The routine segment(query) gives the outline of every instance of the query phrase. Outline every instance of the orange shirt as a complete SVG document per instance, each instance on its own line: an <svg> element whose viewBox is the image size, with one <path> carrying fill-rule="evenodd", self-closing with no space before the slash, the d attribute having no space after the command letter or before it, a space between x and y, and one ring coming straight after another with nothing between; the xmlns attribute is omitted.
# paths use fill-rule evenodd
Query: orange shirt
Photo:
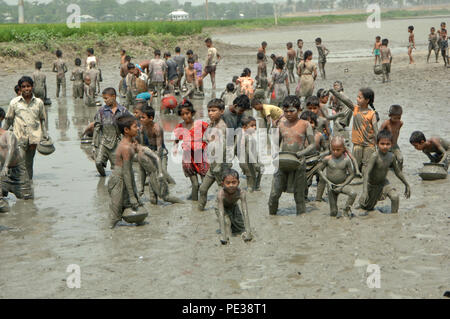
<svg viewBox="0 0 450 319"><path fill-rule="evenodd" d="M367 111L361 112L359 107L355 105L353 113L352 143L355 145L366 146L370 146L375 147L376 143L376 139L372 122L373 118L375 115L375 111L368 109Z"/></svg>

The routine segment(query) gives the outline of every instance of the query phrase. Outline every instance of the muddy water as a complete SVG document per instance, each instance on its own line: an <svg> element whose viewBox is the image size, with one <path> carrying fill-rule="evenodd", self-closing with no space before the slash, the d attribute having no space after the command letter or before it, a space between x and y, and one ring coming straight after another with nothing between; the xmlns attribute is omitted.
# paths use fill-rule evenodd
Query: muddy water
<svg viewBox="0 0 450 319"><path fill-rule="evenodd" d="M389 39L389 45L393 54L402 54L407 52L408 40L409 33L407 29L409 25L413 25L417 50L426 50L428 47L428 35L433 25L438 31L441 21L449 21L449 17L434 17L431 18L402 20L381 20L380 28L368 28L366 22L339 24L310 25L291 27L282 27L275 29L264 31L258 31L228 34L217 34L215 37L221 41L244 46L253 46L264 41L268 42L267 52L269 55L273 53L285 56L286 52L286 43L290 41L294 43L295 49L297 39L304 39L304 52L309 49L313 51L314 55L314 59L318 57L314 42L317 37L321 37L325 46L330 50L328 61L333 62L352 61L366 58L372 56L372 51L376 36Z"/></svg>
<svg viewBox="0 0 450 319"><path fill-rule="evenodd" d="M413 149L407 141L412 130L421 129L428 135L438 134L450 138L448 110L450 75L440 64L425 64L421 55L416 66L408 66L405 56L396 56L391 86L384 85L371 73L371 61L347 62L328 65L328 82L319 80L316 87L329 87L334 80L343 80L346 94L354 100L359 86L371 86L376 92L375 104L382 120L386 119L389 106L396 102L404 107L404 124L399 141L405 160L405 174L412 187L411 200L401 199L399 215L394 216L374 211L367 217L338 220L328 217L328 203L307 202L307 214L296 216L292 194L283 194L280 200L280 216L268 216L267 204L272 176L264 175L262 182L262 191L249 195L250 220L256 238L247 244L235 236L228 247L221 247L216 232L218 224L213 210L216 186L210 190L206 212L198 212L194 203L171 205L160 202L158 206L145 205L150 212L146 225L139 227L120 227L114 230L107 229L108 199L106 185L108 178L100 178L79 139L80 133L97 110L72 101L69 89L67 98L55 99L54 77L48 72L49 90L53 103L49 110L49 132L55 142L56 152L48 157L36 154L34 185L36 199L32 201L16 201L13 195L8 196L12 212L0 215L0 297L21 297L154 298L258 298L349 298L431 298L441 297L449 287L448 203L450 179L432 182L422 182L416 172L427 158ZM218 68L218 94L228 81L245 66L253 67L255 62L247 50L226 52L224 61ZM170 193L185 199L189 192L189 183L178 164L169 160L169 172L177 182ZM30 70L0 75L1 104L6 108L12 94L12 86L22 74L31 74ZM81 267L81 289L68 289L66 267L75 263ZM371 289L366 285L368 264L378 264L381 272L381 289ZM116 64L105 65L102 87L118 85ZM196 102L197 117L205 119L206 114L205 104L211 95L209 78L205 80L208 98ZM167 132L174 127L179 120L174 115L160 117ZM400 194L405 189L391 172L388 177ZM378 203L377 209L389 210L389 200ZM353 25L347 25L346 32L354 32ZM310 200L315 196L315 185L310 192ZM233 37L237 42L244 34ZM360 185L354 188L360 194Z"/></svg>

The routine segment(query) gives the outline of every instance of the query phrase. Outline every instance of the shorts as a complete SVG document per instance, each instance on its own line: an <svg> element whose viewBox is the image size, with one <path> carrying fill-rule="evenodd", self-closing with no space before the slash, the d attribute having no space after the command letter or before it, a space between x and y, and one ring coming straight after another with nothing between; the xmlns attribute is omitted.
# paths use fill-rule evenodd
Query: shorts
<svg viewBox="0 0 450 319"><path fill-rule="evenodd" d="M207 74L211 74L211 73L216 71L216 65L212 65L210 66L206 66L205 69L205 73Z"/></svg>
<svg viewBox="0 0 450 319"><path fill-rule="evenodd" d="M376 56L380 56L380 50L379 49L375 49L374 51L374 55Z"/></svg>
<svg viewBox="0 0 450 319"><path fill-rule="evenodd" d="M383 73L387 74L391 72L391 64L389 63L386 63L382 64L382 69Z"/></svg>

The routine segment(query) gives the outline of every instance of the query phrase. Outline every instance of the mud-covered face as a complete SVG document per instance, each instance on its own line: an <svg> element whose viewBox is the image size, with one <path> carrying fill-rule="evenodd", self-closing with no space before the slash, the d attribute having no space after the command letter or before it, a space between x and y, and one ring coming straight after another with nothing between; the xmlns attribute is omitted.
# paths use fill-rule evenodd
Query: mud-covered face
<svg viewBox="0 0 450 319"><path fill-rule="evenodd" d="M319 107L316 105L310 105L306 107L309 108L307 109L313 112L313 113L318 114L319 112Z"/></svg>
<svg viewBox="0 0 450 319"><path fill-rule="evenodd" d="M192 123L193 114L192 113L189 109L185 108L183 108L182 110L181 108L180 115L181 117L186 124L188 124Z"/></svg>
<svg viewBox="0 0 450 319"><path fill-rule="evenodd" d="M107 94L103 94L103 97L102 95L105 105L106 105L110 107L113 106L116 99L116 96L114 95Z"/></svg>
<svg viewBox="0 0 450 319"><path fill-rule="evenodd" d="M401 121L401 115L391 115L390 117L390 121L394 123L397 123Z"/></svg>
<svg viewBox="0 0 450 319"><path fill-rule="evenodd" d="M366 107L368 104L368 100L364 98L364 97L361 91L359 91L357 97L357 105L360 107Z"/></svg>
<svg viewBox="0 0 450 319"><path fill-rule="evenodd" d="M220 117L222 116L224 111L217 107L209 107L208 110L208 116L211 121L215 122L219 121Z"/></svg>
<svg viewBox="0 0 450 319"><path fill-rule="evenodd" d="M298 114L299 110L292 106L288 107L285 107L283 108L284 114L287 120L291 122L295 122L298 118Z"/></svg>
<svg viewBox="0 0 450 319"><path fill-rule="evenodd" d="M147 125L152 123L153 122L153 118L151 117L147 117L149 116L145 113L141 112L140 120L143 125Z"/></svg>
<svg viewBox="0 0 450 319"><path fill-rule="evenodd" d="M331 149L332 157L335 158L340 158L343 154L345 150L344 144L340 142L336 142L331 144Z"/></svg>
<svg viewBox="0 0 450 319"><path fill-rule="evenodd" d="M379 140L377 144L380 151L384 154L385 154L391 149L392 143L391 139L383 138Z"/></svg>
<svg viewBox="0 0 450 319"><path fill-rule="evenodd" d="M136 108L133 109L133 115L138 119L140 119L141 118L143 113L142 112L141 110L136 107Z"/></svg>
<svg viewBox="0 0 450 319"><path fill-rule="evenodd" d="M248 133L248 134L252 134L256 131L257 125L256 126L256 121L252 121L246 125L243 126L244 131Z"/></svg>
<svg viewBox="0 0 450 319"><path fill-rule="evenodd" d="M134 121L130 128L125 128L124 131L125 135L127 135L131 137L133 137L137 136L138 132L138 130L137 121Z"/></svg>
<svg viewBox="0 0 450 319"><path fill-rule="evenodd" d="M21 93L24 98L28 98L32 97L32 93L33 87L29 82L23 82L20 87Z"/></svg>
<svg viewBox="0 0 450 319"><path fill-rule="evenodd" d="M298 48L302 48L303 46L303 41L299 41L298 44L297 42Z"/></svg>
<svg viewBox="0 0 450 319"><path fill-rule="evenodd" d="M422 141L419 143L412 143L412 144L416 150L422 151L424 149L425 143L426 142Z"/></svg>
<svg viewBox="0 0 450 319"><path fill-rule="evenodd" d="M239 181L237 178L231 175L227 175L223 181L223 187L226 192L230 194L234 194L236 192L240 182Z"/></svg>

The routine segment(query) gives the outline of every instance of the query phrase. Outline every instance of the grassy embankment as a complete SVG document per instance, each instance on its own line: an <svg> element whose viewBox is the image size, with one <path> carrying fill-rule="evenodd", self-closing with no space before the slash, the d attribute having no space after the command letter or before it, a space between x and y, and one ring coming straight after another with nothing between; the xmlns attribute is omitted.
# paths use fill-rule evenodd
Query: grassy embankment
<svg viewBox="0 0 450 319"><path fill-rule="evenodd" d="M110 47L116 50L123 45L134 48L135 54L141 53L142 49L148 47L171 48L177 43L192 42L192 38L199 37L205 28L210 30L228 27L247 30L274 26L274 18L262 18L258 19L226 20L191 21L187 22L116 22L94 23L82 23L81 28L69 28L64 24L27 24L23 25L11 24L0 25L0 57L26 58L44 52L51 52L58 48L62 48L74 54L83 54L86 47L94 47L103 51ZM366 20L369 14L349 14L345 15L330 15L299 17L278 18L278 26L309 24L356 22ZM450 10L439 10L401 11L403 10L390 11L382 13L382 18L388 19L450 14Z"/></svg>

